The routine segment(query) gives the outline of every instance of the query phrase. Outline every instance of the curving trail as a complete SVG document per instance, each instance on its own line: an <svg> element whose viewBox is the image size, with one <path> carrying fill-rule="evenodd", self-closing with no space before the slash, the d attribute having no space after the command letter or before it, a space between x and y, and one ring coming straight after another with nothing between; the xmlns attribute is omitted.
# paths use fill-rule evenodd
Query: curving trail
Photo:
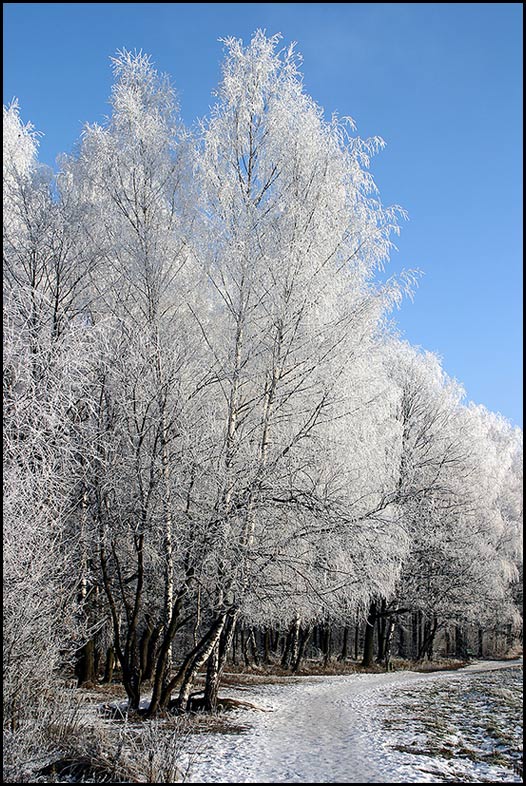
<svg viewBox="0 0 526 786"><path fill-rule="evenodd" d="M238 711L235 719L251 728L244 734L206 735L191 755L190 783L374 783L435 782L416 770L404 755L395 751L385 742L381 724L382 702L408 687L440 681L462 679L464 675L520 665L520 661L505 662L480 662L458 671L428 673L402 672L302 678L289 684L257 686L241 692L230 690L229 695L240 697L269 711L265 712L249 710Z"/></svg>

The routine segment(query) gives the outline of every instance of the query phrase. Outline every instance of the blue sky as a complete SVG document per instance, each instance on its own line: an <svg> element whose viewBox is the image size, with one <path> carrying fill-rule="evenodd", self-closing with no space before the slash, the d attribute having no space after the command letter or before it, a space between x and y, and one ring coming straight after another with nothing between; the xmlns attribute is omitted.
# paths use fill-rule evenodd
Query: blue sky
<svg viewBox="0 0 526 786"><path fill-rule="evenodd" d="M179 93L183 118L189 125L208 112L219 77L222 47L217 39L230 35L247 39L259 26L269 33L282 32L285 42L296 41L304 59L303 70L306 89L327 112L353 116L360 136L382 135L388 147L373 160L371 168L385 204L400 203L409 213L387 272L416 267L425 271L413 302L406 301L395 317L406 339L441 355L446 371L465 385L469 398L507 416L514 424L522 424L522 4L516 3L364 3L4 3L4 103L18 97L23 116L45 134L40 145L40 159L52 165L60 152L71 152L85 122L101 121L107 112L112 79L109 58L121 47L149 52L159 70L169 72Z"/></svg>

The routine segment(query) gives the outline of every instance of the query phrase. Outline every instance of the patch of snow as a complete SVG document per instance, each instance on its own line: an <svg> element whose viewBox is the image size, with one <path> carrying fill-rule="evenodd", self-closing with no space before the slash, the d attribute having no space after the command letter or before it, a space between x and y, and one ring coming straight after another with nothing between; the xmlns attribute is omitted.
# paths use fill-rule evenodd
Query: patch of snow
<svg viewBox="0 0 526 786"><path fill-rule="evenodd" d="M449 680L462 680L464 675L514 666L517 662L482 662L455 672L418 673L405 671L382 674L357 674L343 676L302 678L289 684L255 686L243 692L243 698L271 712L262 713L252 710L237 710L235 721L249 726L249 731L241 734L211 734L189 743L187 756L192 759L189 782L201 783L388 783L467 781L477 780L476 772L485 780L490 778L497 782L521 782L505 768L455 759L446 761L438 757L422 755L416 756L393 748L401 740L396 732L386 730L382 720L397 706L402 707L404 693L407 689L439 685ZM400 716L400 721L410 736L404 740L416 746L425 744L422 735L409 719ZM224 694L234 698L240 693L232 687ZM458 742L458 734L452 731L448 741L452 744Z"/></svg>

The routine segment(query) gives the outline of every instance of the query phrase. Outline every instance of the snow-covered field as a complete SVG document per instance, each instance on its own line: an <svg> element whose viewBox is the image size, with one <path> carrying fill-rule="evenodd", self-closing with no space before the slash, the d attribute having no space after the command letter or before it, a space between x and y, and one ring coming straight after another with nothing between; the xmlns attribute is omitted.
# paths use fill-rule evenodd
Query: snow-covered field
<svg viewBox="0 0 526 786"><path fill-rule="evenodd" d="M189 782L198 783L294 783L522 782L513 769L513 760L522 739L520 702L522 679L522 661L477 663L459 671L422 674L413 672L300 678L289 683L228 690L225 694L253 703L263 710L237 710L235 716L236 722L248 727L245 733L196 736L192 738L187 753L190 764Z"/></svg>

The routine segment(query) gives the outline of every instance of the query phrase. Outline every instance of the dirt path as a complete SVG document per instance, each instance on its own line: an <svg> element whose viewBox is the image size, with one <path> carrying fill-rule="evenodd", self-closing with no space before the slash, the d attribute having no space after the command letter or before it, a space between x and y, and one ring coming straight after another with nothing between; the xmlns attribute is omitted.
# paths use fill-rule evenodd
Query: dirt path
<svg viewBox="0 0 526 786"><path fill-rule="evenodd" d="M385 743L381 724L382 703L406 687L461 678L463 673L471 674L519 665L520 661L475 663L460 671L431 673L399 672L383 674L361 674L332 677L313 677L288 685L261 685L240 694L232 690L229 695L241 697L267 710L263 712L245 710L237 713L236 720L250 727L248 733L231 735L212 735L199 739L197 752L192 755L190 783L375 783L426 782L421 772L412 772L405 758Z"/></svg>

